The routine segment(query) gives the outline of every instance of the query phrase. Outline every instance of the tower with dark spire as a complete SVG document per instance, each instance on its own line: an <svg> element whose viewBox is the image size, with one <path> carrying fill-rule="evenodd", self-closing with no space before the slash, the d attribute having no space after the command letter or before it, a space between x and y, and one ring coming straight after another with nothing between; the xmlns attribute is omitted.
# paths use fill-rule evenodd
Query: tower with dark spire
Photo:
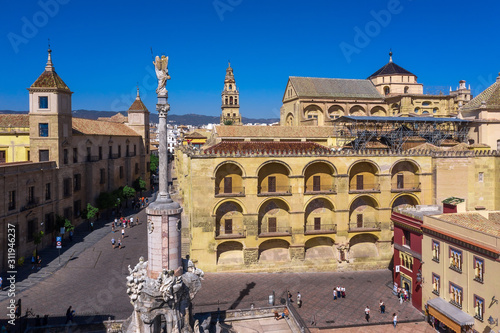
<svg viewBox="0 0 500 333"><path fill-rule="evenodd" d="M55 71L52 61L51 54L52 50L48 47L48 59L44 71L28 89L29 93L29 113L30 135L30 160L34 162L45 161L56 161L58 166L62 165L67 157L72 137L72 114L71 97L72 93L68 87Z"/></svg>
<svg viewBox="0 0 500 333"><path fill-rule="evenodd" d="M141 148L138 153L140 153L141 161L140 165L147 165L147 162L149 162L150 137L149 128L149 112L146 106L142 101L140 97L139 87L137 85L137 93L136 97L134 101L128 110L128 118L127 125L131 128L136 132L142 136L144 145L144 149ZM141 169L141 177L145 177Z"/></svg>
<svg viewBox="0 0 500 333"><path fill-rule="evenodd" d="M222 112L220 122L223 125L242 125L241 116L239 110L239 92L236 86L233 71L229 63L226 70L226 74L224 82L224 88L221 95L222 97Z"/></svg>

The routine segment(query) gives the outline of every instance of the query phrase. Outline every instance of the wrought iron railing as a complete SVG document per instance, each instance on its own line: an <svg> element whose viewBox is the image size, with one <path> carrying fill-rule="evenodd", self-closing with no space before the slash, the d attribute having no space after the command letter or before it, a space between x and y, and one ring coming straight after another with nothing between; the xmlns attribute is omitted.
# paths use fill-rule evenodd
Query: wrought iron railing
<svg viewBox="0 0 500 333"><path fill-rule="evenodd" d="M362 223L350 223L349 226L349 231L368 230L366 229L377 230L381 230L381 222L364 222Z"/></svg>
<svg viewBox="0 0 500 333"><path fill-rule="evenodd" d="M305 194L328 193L337 193L337 186L335 185L321 185L319 186L305 186Z"/></svg>
<svg viewBox="0 0 500 333"><path fill-rule="evenodd" d="M318 225L312 224L306 224L305 227L305 233L307 234L328 233L336 233L337 229L337 224L322 224Z"/></svg>
<svg viewBox="0 0 500 333"><path fill-rule="evenodd" d="M349 191L352 192L380 192L380 184L378 183L364 183L360 184L356 183L352 183L351 182Z"/></svg>
<svg viewBox="0 0 500 333"><path fill-rule="evenodd" d="M215 237L218 238L241 238L246 237L246 230L243 228L238 227L236 228L230 228L220 227L219 229L215 231Z"/></svg>
<svg viewBox="0 0 500 333"><path fill-rule="evenodd" d="M400 185L399 187L397 183L391 190L391 192L414 192L421 191L421 183L404 183L402 184L398 184Z"/></svg>
<svg viewBox="0 0 500 333"><path fill-rule="evenodd" d="M226 192L226 188L217 186L215 188L215 196L220 197L224 197L229 196L227 197L234 196L245 196L245 187L231 187L230 192Z"/></svg>
<svg viewBox="0 0 500 333"><path fill-rule="evenodd" d="M27 202L25 206L21 207L21 209L19 210L23 211L34 208L35 207L39 205L39 198L35 197L36 198L27 199Z"/></svg>
<svg viewBox="0 0 500 333"><path fill-rule="evenodd" d="M286 194L290 194L291 196L292 191L292 187L288 185L282 186L278 186L270 187L266 185L267 186L259 186L258 189L258 194L261 195L271 195L282 194L280 195Z"/></svg>
<svg viewBox="0 0 500 333"><path fill-rule="evenodd" d="M290 234L291 236L291 227L287 226L278 226L270 228L266 225L267 226L261 226L260 231L260 235L265 234Z"/></svg>

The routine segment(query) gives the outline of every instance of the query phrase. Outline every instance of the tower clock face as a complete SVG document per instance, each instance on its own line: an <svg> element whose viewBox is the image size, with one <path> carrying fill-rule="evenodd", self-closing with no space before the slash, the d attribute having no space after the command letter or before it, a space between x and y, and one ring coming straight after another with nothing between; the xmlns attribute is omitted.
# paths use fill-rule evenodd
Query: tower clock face
<svg viewBox="0 0 500 333"><path fill-rule="evenodd" d="M152 233L154 230L154 224L152 220L150 218L148 221L147 228L149 233Z"/></svg>

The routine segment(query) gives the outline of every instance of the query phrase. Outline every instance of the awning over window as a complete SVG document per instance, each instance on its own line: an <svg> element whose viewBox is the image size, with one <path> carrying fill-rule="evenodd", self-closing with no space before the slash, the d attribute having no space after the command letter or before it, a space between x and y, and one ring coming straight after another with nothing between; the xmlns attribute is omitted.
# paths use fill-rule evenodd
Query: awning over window
<svg viewBox="0 0 500 333"><path fill-rule="evenodd" d="M461 332L461 327L467 326L469 327L474 325L474 318L470 315L462 311L458 308L442 299L443 298L435 298L427 302L429 314L433 315L437 319L456 332Z"/></svg>

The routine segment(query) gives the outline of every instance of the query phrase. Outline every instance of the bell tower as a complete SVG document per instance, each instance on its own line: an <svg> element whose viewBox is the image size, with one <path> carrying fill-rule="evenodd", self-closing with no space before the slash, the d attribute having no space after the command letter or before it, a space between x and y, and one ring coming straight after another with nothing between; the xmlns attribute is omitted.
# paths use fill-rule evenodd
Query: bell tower
<svg viewBox="0 0 500 333"><path fill-rule="evenodd" d="M229 63L226 70L226 74L224 82L224 89L221 94L222 98L222 104L221 125L242 125L241 116L239 112L239 92L236 86L233 71Z"/></svg>

